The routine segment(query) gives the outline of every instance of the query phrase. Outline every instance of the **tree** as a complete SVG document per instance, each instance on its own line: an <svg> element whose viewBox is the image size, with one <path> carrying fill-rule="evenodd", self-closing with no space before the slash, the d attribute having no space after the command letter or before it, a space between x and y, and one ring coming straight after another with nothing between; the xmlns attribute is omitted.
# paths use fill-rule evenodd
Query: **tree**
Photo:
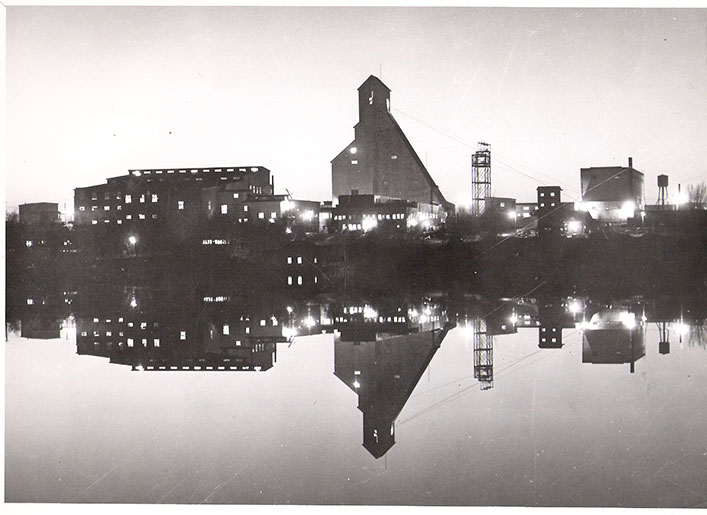
<svg viewBox="0 0 707 515"><path fill-rule="evenodd" d="M701 182L701 183L693 185L688 185L688 197L690 205L695 208L702 209L707 208L707 185L705 182Z"/></svg>

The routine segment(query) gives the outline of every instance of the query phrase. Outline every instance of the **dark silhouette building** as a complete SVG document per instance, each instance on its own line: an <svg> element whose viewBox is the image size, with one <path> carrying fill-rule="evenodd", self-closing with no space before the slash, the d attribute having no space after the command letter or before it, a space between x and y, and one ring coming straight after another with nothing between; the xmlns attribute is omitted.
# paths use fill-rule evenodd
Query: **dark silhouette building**
<svg viewBox="0 0 707 515"><path fill-rule="evenodd" d="M636 211L644 208L645 198L643 173L633 168L633 159L629 157L627 167L616 166L610 167L597 167L581 168L581 189L582 195L581 208L591 214L594 219L604 222L625 223L628 218L633 218Z"/></svg>
<svg viewBox="0 0 707 515"><path fill-rule="evenodd" d="M43 202L37 203L28 203L19 205L19 219L20 223L28 226L41 225L49 225L61 223L59 208L57 203Z"/></svg>
<svg viewBox="0 0 707 515"><path fill-rule="evenodd" d="M355 126L355 139L340 152L332 161L332 196L334 200L341 195L355 195L360 194L377 195L422 203L439 204L448 212L453 212L455 206L446 200L390 111L390 90L378 77L371 76L358 88L359 98L359 121Z"/></svg>

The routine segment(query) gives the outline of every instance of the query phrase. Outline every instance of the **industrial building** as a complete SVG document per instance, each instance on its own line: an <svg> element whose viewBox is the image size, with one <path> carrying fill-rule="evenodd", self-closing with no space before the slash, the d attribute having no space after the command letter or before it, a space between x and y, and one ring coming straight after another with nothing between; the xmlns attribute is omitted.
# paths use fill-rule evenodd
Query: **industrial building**
<svg viewBox="0 0 707 515"><path fill-rule="evenodd" d="M61 221L58 203L42 202L36 203L27 203L19 205L19 222L27 226L44 226L61 223Z"/></svg>
<svg viewBox="0 0 707 515"><path fill-rule="evenodd" d="M438 229L446 219L447 212L438 204L421 203L407 200L367 194L358 194L354 195L339 195L338 204L332 211L330 230L335 233L346 232L367 232L373 230L383 232L432 231Z"/></svg>
<svg viewBox="0 0 707 515"><path fill-rule="evenodd" d="M343 195L373 195L441 206L448 213L454 212L454 205L446 200L400 127L391 113L390 100L390 89L377 77L371 76L358 88L359 102L359 122L354 126L355 138L332 161L332 200L337 199Z"/></svg>
<svg viewBox="0 0 707 515"><path fill-rule="evenodd" d="M581 187L582 199L576 209L589 212L594 220L609 223L625 223L629 218L633 218L636 212L644 209L645 202L644 181L643 173L633 168L633 159L629 157L627 167L618 166L581 168Z"/></svg>

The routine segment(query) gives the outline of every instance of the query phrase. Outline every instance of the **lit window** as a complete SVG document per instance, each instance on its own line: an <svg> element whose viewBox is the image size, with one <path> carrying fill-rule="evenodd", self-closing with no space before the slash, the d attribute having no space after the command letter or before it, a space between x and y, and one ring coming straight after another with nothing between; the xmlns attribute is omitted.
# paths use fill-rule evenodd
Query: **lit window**
<svg viewBox="0 0 707 515"><path fill-rule="evenodd" d="M105 207L104 205L104 211L108 211L110 210L110 206L106 205Z"/></svg>
<svg viewBox="0 0 707 515"><path fill-rule="evenodd" d="M91 207L91 211L95 212L96 211L98 210L98 206L95 206L95 205Z"/></svg>
<svg viewBox="0 0 707 515"><path fill-rule="evenodd" d="M33 299L29 298L27 300L27 305L33 305L34 303Z"/></svg>
<svg viewBox="0 0 707 515"><path fill-rule="evenodd" d="M143 214L139 214L139 219L143 220L145 219L145 215Z"/></svg>
<svg viewBox="0 0 707 515"><path fill-rule="evenodd" d="M500 202L500 207L505 207L505 202Z"/></svg>
<svg viewBox="0 0 707 515"><path fill-rule="evenodd" d="M258 218L260 219L264 219L265 213L263 212L259 212L258 214Z"/></svg>
<svg viewBox="0 0 707 515"><path fill-rule="evenodd" d="M287 262L288 264L292 264L293 260L292 262L292 257L290 256L287 257Z"/></svg>
<svg viewBox="0 0 707 515"><path fill-rule="evenodd" d="M158 195L156 194L152 194L151 196L151 200L153 203L158 202Z"/></svg>
<svg viewBox="0 0 707 515"><path fill-rule="evenodd" d="M276 216L276 212L271 212L270 214L270 218L276 218L277 214Z"/></svg>
<svg viewBox="0 0 707 515"><path fill-rule="evenodd" d="M297 264L302 264L302 258L300 255L297 259Z"/></svg>
<svg viewBox="0 0 707 515"><path fill-rule="evenodd" d="M396 155L391 155L391 159L393 160L397 160L398 156Z"/></svg>
<svg viewBox="0 0 707 515"><path fill-rule="evenodd" d="M95 225L98 223L97 220L92 220L92 224Z"/></svg>
<svg viewBox="0 0 707 515"><path fill-rule="evenodd" d="M356 165L358 164L358 160L352 160L351 163L352 165Z"/></svg>
<svg viewBox="0 0 707 515"><path fill-rule="evenodd" d="M293 283L292 276L288 276L288 285L292 285Z"/></svg>
<svg viewBox="0 0 707 515"><path fill-rule="evenodd" d="M350 149L350 153L352 154L356 154L357 152L357 147L351 147Z"/></svg>
<svg viewBox="0 0 707 515"><path fill-rule="evenodd" d="M176 203L178 204L178 208L179 210L183 210L184 208L184 201L180 200Z"/></svg>
<svg viewBox="0 0 707 515"><path fill-rule="evenodd" d="M145 202L145 195L141 195L140 198L140 202L143 203Z"/></svg>
<svg viewBox="0 0 707 515"><path fill-rule="evenodd" d="M33 245L33 241L31 240L26 240L26 245L27 247L31 247ZM289 262L291 262L291 258L287 258L289 259Z"/></svg>
<svg viewBox="0 0 707 515"><path fill-rule="evenodd" d="M222 204L221 207L221 214L227 214L228 210L228 206L226 204Z"/></svg>
<svg viewBox="0 0 707 515"><path fill-rule="evenodd" d="M248 207L249 206L245 205L243 207L244 212L248 212Z"/></svg>
<svg viewBox="0 0 707 515"><path fill-rule="evenodd" d="M229 335L230 333L230 329L229 325L224 325L223 328L223 334L225 335Z"/></svg>
<svg viewBox="0 0 707 515"><path fill-rule="evenodd" d="M540 197L544 197L545 196L544 192L541 192L540 195Z"/></svg>
<svg viewBox="0 0 707 515"><path fill-rule="evenodd" d="M153 340L153 346L155 347L159 347L160 345L160 340L156 338L154 339Z"/></svg>
<svg viewBox="0 0 707 515"><path fill-rule="evenodd" d="M127 220L131 220L132 219L132 215L131 214L127 214L126 217Z"/></svg>
<svg viewBox="0 0 707 515"><path fill-rule="evenodd" d="M180 340L186 340L186 331L180 331Z"/></svg>
<svg viewBox="0 0 707 515"><path fill-rule="evenodd" d="M546 206L545 205L544 203L540 203L540 206L541 208Z"/></svg>
<svg viewBox="0 0 707 515"><path fill-rule="evenodd" d="M239 193L233 193L233 197L234 199L238 199L239 197Z"/></svg>
<svg viewBox="0 0 707 515"><path fill-rule="evenodd" d="M131 195L130 194L126 194L125 197L125 203L131 203L132 201Z"/></svg>
<svg viewBox="0 0 707 515"><path fill-rule="evenodd" d="M555 192L550 192L550 196L554 197L555 196Z"/></svg>
<svg viewBox="0 0 707 515"><path fill-rule="evenodd" d="M302 276L298 276L298 285L302 285L303 283L303 281Z"/></svg>
<svg viewBox="0 0 707 515"><path fill-rule="evenodd" d="M260 326L263 327L266 325L266 321L264 320L260 320Z"/></svg>
<svg viewBox="0 0 707 515"><path fill-rule="evenodd" d="M83 212L84 210L85 212L85 206L79 206L79 211Z"/></svg>

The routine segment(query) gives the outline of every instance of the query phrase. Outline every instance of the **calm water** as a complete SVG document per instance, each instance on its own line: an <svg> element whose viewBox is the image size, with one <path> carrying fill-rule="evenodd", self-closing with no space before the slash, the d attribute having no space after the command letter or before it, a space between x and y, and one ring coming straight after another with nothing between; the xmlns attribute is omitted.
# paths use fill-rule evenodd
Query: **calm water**
<svg viewBox="0 0 707 515"><path fill-rule="evenodd" d="M326 297L273 298L269 295L199 287L173 290L123 286L104 290L61 293L53 311L50 298L33 293L6 334L6 497L9 502L396 504L619 506L703 506L707 497L707 376L703 305L686 305L680 298L605 300L536 297L490 300L468 295L454 300L442 295L377 299Z"/></svg>

